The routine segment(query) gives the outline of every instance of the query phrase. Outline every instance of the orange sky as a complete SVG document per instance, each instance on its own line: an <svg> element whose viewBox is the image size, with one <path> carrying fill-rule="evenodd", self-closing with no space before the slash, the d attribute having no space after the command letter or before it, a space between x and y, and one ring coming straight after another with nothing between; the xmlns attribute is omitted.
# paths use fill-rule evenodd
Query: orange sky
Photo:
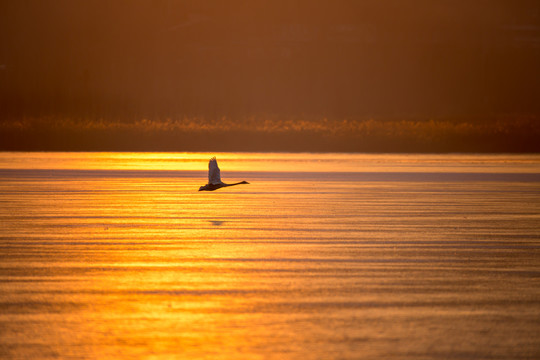
<svg viewBox="0 0 540 360"><path fill-rule="evenodd" d="M446 0L230 1L118 0L112 1L31 0L1 2L0 10L0 122L9 123L23 119L52 117L123 122L187 118L223 119L274 119L331 120L468 119L506 116L538 120L540 112L540 2L526 0L514 1L492 0L464 1Z"/></svg>

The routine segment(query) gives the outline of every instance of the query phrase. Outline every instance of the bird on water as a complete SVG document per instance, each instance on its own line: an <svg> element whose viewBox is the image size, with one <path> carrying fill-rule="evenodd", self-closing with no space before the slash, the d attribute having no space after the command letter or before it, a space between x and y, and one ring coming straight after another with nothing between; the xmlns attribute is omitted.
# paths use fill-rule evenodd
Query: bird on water
<svg viewBox="0 0 540 360"><path fill-rule="evenodd" d="M244 181L236 183L230 184L226 184L221 181L220 170L217 163L216 156L210 159L208 167L209 168L208 179L208 184L200 187L198 191L213 191L223 187L227 187L232 186L243 184L249 184L248 182Z"/></svg>

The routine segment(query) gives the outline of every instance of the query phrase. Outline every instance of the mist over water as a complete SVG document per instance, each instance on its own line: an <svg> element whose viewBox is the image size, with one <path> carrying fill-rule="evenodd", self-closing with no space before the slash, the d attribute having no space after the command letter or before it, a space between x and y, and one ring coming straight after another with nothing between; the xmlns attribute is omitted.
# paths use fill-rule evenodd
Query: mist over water
<svg viewBox="0 0 540 360"><path fill-rule="evenodd" d="M15 359L105 358L312 359L398 358L402 359L477 358L537 358L540 354L537 335L540 331L540 157L536 155L421 155L197 153L0 153L0 357ZM251 184L201 193L196 190L207 182L207 161L216 154L224 182L247 181Z"/></svg>

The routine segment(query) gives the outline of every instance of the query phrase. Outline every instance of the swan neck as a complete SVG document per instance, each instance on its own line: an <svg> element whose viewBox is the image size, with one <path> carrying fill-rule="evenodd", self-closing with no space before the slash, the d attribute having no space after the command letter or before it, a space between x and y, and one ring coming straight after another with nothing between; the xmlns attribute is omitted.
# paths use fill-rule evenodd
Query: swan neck
<svg viewBox="0 0 540 360"><path fill-rule="evenodd" d="M230 184L227 184L227 186L233 186L243 184L247 184L247 182L243 181L241 182L234 183Z"/></svg>

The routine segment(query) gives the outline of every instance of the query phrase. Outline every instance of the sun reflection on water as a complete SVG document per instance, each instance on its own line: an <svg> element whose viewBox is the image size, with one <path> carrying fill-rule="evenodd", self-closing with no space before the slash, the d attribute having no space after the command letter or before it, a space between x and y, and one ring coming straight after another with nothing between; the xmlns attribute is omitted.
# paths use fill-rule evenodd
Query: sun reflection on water
<svg viewBox="0 0 540 360"><path fill-rule="evenodd" d="M428 172L450 171L463 172L477 172L480 166L483 172L537 172L540 167L540 156L533 154L518 155L514 154L487 155L473 154L354 154L268 153L119 153L113 152L81 153L45 153L13 153L5 152L0 154L0 169L52 169L87 170L133 170L156 171L206 171L208 160L215 155L224 171L282 172L374 172L381 171L388 172L405 171Z"/></svg>
<svg viewBox="0 0 540 360"><path fill-rule="evenodd" d="M528 358L537 348L538 323L533 321L540 312L538 287L532 286L538 270L538 181L413 181L396 178L392 181L340 180L321 177L295 179L261 176L249 185L210 193L196 192L204 181L209 154L80 154L28 154L20 168L155 170L133 174L121 171L92 177L83 172L9 172L0 179L0 338L0 355L10 358L193 358L224 359L251 358L280 359L357 358L359 354L373 358L438 358L442 353L459 358L464 352L480 357ZM490 172L505 166L506 171L538 170L538 156L523 156L507 167L508 156L450 156L437 164L437 156L359 155L267 154L217 154L223 172L296 168L300 171L329 171L339 164L352 162L355 169L446 171L464 168ZM189 176L156 176L157 170L188 170L201 168ZM10 168L24 154L2 154L0 168Z"/></svg>

